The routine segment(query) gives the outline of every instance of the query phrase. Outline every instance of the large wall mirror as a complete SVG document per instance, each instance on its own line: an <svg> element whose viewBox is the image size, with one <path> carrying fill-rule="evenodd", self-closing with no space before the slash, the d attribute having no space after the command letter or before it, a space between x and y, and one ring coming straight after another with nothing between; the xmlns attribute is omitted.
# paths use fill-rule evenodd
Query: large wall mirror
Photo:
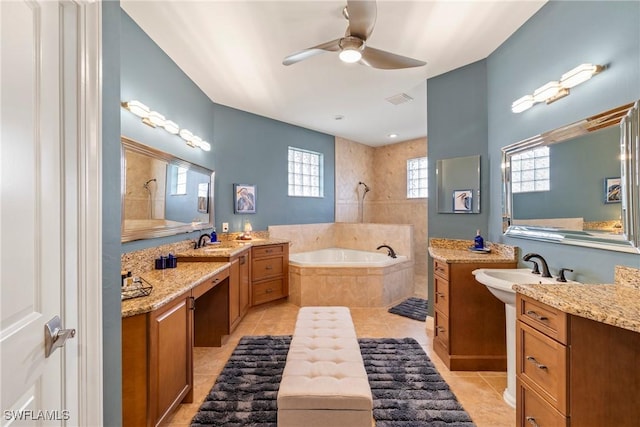
<svg viewBox="0 0 640 427"><path fill-rule="evenodd" d="M524 238L634 253L640 253L640 222L637 218L640 214L638 180L639 149L638 144L638 112L636 103L622 106L508 146L503 148L504 225L506 235Z"/></svg>
<svg viewBox="0 0 640 427"><path fill-rule="evenodd" d="M122 151L121 155L122 169L121 186L122 204L121 241L126 242L136 240L166 236L195 231L214 227L214 205L213 200L214 175L213 171L183 160L169 154L144 145L128 138L121 137Z"/></svg>
<svg viewBox="0 0 640 427"><path fill-rule="evenodd" d="M436 165L437 185L437 199L438 213L480 213L480 155L474 155L472 156L450 158L438 160Z"/></svg>

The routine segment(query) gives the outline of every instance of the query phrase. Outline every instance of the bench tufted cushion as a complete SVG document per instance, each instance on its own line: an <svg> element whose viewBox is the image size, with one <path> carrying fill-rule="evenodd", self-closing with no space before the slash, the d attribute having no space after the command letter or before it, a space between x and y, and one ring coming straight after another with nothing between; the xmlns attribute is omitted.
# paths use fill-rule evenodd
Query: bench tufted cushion
<svg viewBox="0 0 640 427"><path fill-rule="evenodd" d="M299 312L277 398L279 426L293 426L305 419L304 425L310 425L311 419L334 426L346 425L353 426L371 426L372 396L349 309L345 307L302 307Z"/></svg>

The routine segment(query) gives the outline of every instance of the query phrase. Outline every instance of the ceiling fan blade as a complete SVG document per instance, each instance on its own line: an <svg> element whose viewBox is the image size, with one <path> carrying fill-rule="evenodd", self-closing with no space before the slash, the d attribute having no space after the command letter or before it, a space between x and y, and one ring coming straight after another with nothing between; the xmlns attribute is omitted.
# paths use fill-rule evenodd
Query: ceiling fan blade
<svg viewBox="0 0 640 427"><path fill-rule="evenodd" d="M361 60L359 62L364 65L379 69L400 69L416 67L426 65L426 62L399 55L366 46L363 51Z"/></svg>
<svg viewBox="0 0 640 427"><path fill-rule="evenodd" d="M348 29L349 35L354 36L366 41L371 34L375 25L377 14L377 7L375 1L354 0L347 0L347 11L349 23L349 27Z"/></svg>
<svg viewBox="0 0 640 427"><path fill-rule="evenodd" d="M291 65L327 51L339 51L340 49L339 45L340 39L337 39L291 54L284 58L283 65Z"/></svg>

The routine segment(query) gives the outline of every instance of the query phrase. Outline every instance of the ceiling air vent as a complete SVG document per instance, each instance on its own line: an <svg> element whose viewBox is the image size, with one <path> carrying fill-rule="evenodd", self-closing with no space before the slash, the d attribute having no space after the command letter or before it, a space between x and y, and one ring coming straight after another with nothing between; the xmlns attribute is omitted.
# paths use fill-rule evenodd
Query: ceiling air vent
<svg viewBox="0 0 640 427"><path fill-rule="evenodd" d="M399 94L389 97L385 99L392 104L397 105L399 105L413 100L414 99L410 96L404 93Z"/></svg>

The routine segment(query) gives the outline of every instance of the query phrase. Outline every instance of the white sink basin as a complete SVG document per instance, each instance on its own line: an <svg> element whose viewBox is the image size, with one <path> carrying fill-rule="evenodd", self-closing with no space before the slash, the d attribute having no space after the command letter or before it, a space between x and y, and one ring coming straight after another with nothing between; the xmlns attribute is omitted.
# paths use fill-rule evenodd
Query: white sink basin
<svg viewBox="0 0 640 427"><path fill-rule="evenodd" d="M520 269L478 269L473 271L476 280L486 286L492 294L506 304L515 305L515 291L512 290L512 285L517 284L559 284L555 278L544 278L540 275L531 273L531 269L526 268Z"/></svg>
<svg viewBox="0 0 640 427"><path fill-rule="evenodd" d="M515 324L516 320L515 297L515 291L511 288L515 284L560 284L565 282L559 282L554 278L545 278L538 274L533 274L530 269L526 268L520 269L477 269L472 272L478 282L486 286L488 290L505 304L507 360L507 387L503 394L503 398L510 406L515 407L516 403L515 392L516 385L515 372ZM577 283L572 281L567 281L567 283Z"/></svg>

